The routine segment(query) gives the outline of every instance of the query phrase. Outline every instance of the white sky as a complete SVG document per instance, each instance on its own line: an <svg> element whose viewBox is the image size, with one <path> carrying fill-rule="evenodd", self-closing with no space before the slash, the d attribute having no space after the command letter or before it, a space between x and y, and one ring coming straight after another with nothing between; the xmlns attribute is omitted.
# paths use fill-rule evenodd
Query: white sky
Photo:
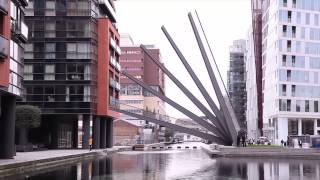
<svg viewBox="0 0 320 180"><path fill-rule="evenodd" d="M207 106L204 99L172 48L165 36L161 30L161 26L164 25L200 79L207 89L210 95L215 99L215 95L208 76L189 21L187 13L197 11L212 49L225 83L227 78L227 71L229 63L229 48L233 40L247 38L247 32L251 24L251 9L250 0L119 0L115 2L119 29L120 33L129 33L136 44L154 44L160 49L163 61L168 69L197 97ZM167 76L166 78L166 95L185 107L198 115L203 115L192 103L176 86ZM176 117L186 117L167 104L166 107L168 116Z"/></svg>

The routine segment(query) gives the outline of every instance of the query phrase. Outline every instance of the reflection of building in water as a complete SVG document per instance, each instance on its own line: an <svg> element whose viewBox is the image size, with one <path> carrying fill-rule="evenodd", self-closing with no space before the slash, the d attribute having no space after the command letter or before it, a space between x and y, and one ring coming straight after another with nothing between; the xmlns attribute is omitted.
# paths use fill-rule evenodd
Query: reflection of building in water
<svg viewBox="0 0 320 180"><path fill-rule="evenodd" d="M165 164L164 159L165 161L165 154L144 154L132 155L116 154L111 157L118 160L112 162L112 168L118 171L119 172L126 172L125 174L121 174L122 179L131 179L152 180L161 180L165 179L165 173L164 169Z"/></svg>

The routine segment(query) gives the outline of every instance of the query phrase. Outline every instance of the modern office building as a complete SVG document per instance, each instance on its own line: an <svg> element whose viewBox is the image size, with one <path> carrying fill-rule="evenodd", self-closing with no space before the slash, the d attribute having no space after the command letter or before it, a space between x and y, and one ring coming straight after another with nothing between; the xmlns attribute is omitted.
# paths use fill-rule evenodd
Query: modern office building
<svg viewBox="0 0 320 180"><path fill-rule="evenodd" d="M121 52L120 62L122 69L145 83L154 89L163 94L165 94L164 77L164 73L160 69L145 53L140 47L139 45L135 45L129 35L125 35L121 37L121 42L125 43L121 45L122 54ZM165 107L165 103L159 98L145 91L137 84L125 77L121 75L121 94L120 99L121 103L120 105L121 109L124 109L134 113L141 114L148 113L148 112L157 114L166 115ZM153 128L153 132L159 131L159 126L152 123L149 123L143 120L137 119L123 115L122 114L121 119L128 120L137 125L150 128ZM152 54L156 60L161 61L160 50L156 48L152 45L146 45L147 48ZM160 130L162 131L156 133L156 136L162 140L164 140L164 131ZM146 129L144 129L145 133L149 134Z"/></svg>
<svg viewBox="0 0 320 180"><path fill-rule="evenodd" d="M15 125L15 115L16 99L22 98L21 97L23 89L22 82L22 78L24 43L26 43L28 36L28 28L24 22L24 8L28 5L28 1L24 0L1 0L0 3L0 108L0 158L12 158L15 153L14 143Z"/></svg>
<svg viewBox="0 0 320 180"><path fill-rule="evenodd" d="M228 77L227 82L228 92L231 103L238 121L241 128L246 129L246 104L247 100L246 95L246 90L245 67L245 63L246 41L242 39L240 40L236 40L234 41L232 46L230 46L229 51L230 54L229 69L227 73Z"/></svg>
<svg viewBox="0 0 320 180"><path fill-rule="evenodd" d="M93 148L104 148L112 146L112 127L113 119L118 117L118 114L109 108L116 105L120 90L119 77L120 68L119 59L121 51L119 45L120 36L117 29L114 5L112 0L67 1L63 0L31 0L26 10L26 22L30 29L29 41L25 48L25 56L24 79L25 91L21 104L27 104L38 106L42 112L41 127L32 130L29 134L29 139L32 143L41 144L49 148L88 148L88 137L93 136Z"/></svg>
<svg viewBox="0 0 320 180"><path fill-rule="evenodd" d="M272 0L268 1L263 1L262 34L262 69L263 111L264 135L270 138L278 145L282 139L286 141L288 136L297 136L308 135L315 136L320 134L319 106L320 90L320 83L319 79L320 69L320 4L319 0Z"/></svg>

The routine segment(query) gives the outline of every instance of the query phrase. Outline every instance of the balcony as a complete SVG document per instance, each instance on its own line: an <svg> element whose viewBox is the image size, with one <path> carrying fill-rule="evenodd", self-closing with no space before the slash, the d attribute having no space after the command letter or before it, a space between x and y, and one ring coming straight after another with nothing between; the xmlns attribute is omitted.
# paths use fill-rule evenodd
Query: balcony
<svg viewBox="0 0 320 180"><path fill-rule="evenodd" d="M27 25L23 22L21 22L20 25L18 21L17 21L12 21L11 28L11 30L18 38L20 40L24 43L28 42L27 41L28 35L28 29Z"/></svg>
<svg viewBox="0 0 320 180"><path fill-rule="evenodd" d="M112 96L109 97L110 102L109 103L112 107L117 108L119 108L120 107L119 100Z"/></svg>
<svg viewBox="0 0 320 180"><path fill-rule="evenodd" d="M116 83L117 83L114 79L110 77L109 80L109 85L114 88L116 88Z"/></svg>
<svg viewBox="0 0 320 180"><path fill-rule="evenodd" d="M0 61L8 57L9 49L9 41L0 35Z"/></svg>
<svg viewBox="0 0 320 180"><path fill-rule="evenodd" d="M116 84L115 88L119 91L120 91L120 83L119 82L115 82Z"/></svg>
<svg viewBox="0 0 320 180"><path fill-rule="evenodd" d="M118 71L120 72L121 71L121 67L119 63L117 62L116 61L116 66L115 66Z"/></svg>
<svg viewBox="0 0 320 180"><path fill-rule="evenodd" d="M112 37L108 38L110 39L110 43L111 47L115 50L118 55L121 55L121 49L116 43L115 41Z"/></svg>
<svg viewBox="0 0 320 180"><path fill-rule="evenodd" d="M118 46L116 46L116 51L120 56L121 54L121 48Z"/></svg>
<svg viewBox="0 0 320 180"><path fill-rule="evenodd" d="M7 15L8 13L8 8L9 8L8 4L8 0L0 0L0 13Z"/></svg>
<svg viewBox="0 0 320 180"><path fill-rule="evenodd" d="M116 23L116 15L114 10L110 2L108 1L110 0L99 0L99 6L103 13L107 14L108 18L110 19L112 23Z"/></svg>
<svg viewBox="0 0 320 180"><path fill-rule="evenodd" d="M110 57L110 64L114 67L116 67L116 61L111 55Z"/></svg>

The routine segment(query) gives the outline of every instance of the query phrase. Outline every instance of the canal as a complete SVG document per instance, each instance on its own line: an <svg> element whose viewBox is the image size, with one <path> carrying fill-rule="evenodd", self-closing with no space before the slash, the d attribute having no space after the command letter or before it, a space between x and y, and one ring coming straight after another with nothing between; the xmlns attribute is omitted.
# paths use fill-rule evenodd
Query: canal
<svg viewBox="0 0 320 180"><path fill-rule="evenodd" d="M311 160L269 159L247 159L235 158L231 159L227 158L211 159L200 149L178 150L175 148L172 150L146 151L142 152L136 151L129 151L116 153L108 157L102 157L92 160L87 160L71 165L62 166L47 170L37 171L27 174L14 176L4 178L7 180L20 180L24 179L33 180L212 180L232 179L265 180L309 180L320 179L319 170L320 172L320 162Z"/></svg>

